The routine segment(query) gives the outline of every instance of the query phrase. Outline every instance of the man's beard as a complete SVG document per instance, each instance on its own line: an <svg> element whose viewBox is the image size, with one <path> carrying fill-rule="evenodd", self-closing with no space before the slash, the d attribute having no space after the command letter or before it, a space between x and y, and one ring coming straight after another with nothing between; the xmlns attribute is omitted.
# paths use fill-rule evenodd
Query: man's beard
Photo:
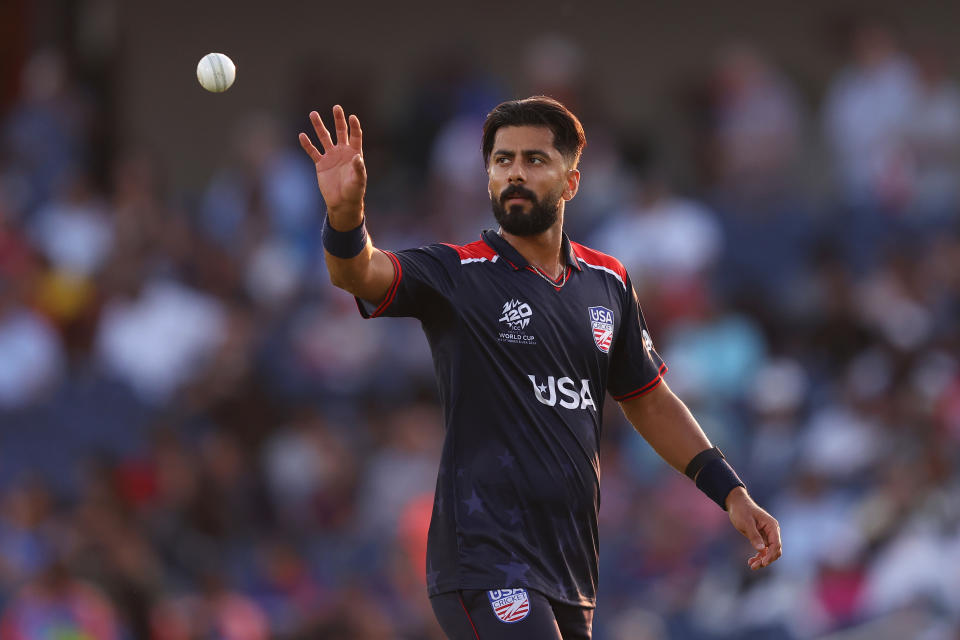
<svg viewBox="0 0 960 640"><path fill-rule="evenodd" d="M498 198L491 198L494 217L504 231L516 236L533 236L543 233L557 221L559 213L559 205L563 187L559 188L556 194L551 193L546 196L542 203L533 192L517 185L511 185L502 191ZM524 205L511 205L509 211L504 204L507 199L520 196L529 199L531 206L530 212L524 213Z"/></svg>

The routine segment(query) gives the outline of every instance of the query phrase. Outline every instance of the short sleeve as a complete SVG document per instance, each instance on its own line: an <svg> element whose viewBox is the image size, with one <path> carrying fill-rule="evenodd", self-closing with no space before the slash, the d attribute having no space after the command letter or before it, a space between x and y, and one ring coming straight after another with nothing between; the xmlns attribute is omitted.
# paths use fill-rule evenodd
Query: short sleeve
<svg viewBox="0 0 960 640"><path fill-rule="evenodd" d="M635 292L628 277L626 284L626 298L622 323L611 351L611 361L608 380L608 389L614 399L620 402L638 397L656 388L662 380L662 376L667 370L667 366L655 349Z"/></svg>
<svg viewBox="0 0 960 640"><path fill-rule="evenodd" d="M459 271L460 263L458 255L453 248L442 244L433 244L424 247L396 252L383 251L394 265L394 279L384 299L377 304L357 298L358 309L364 318L373 318L381 316L398 317L420 317L443 299L448 299L455 287L455 279Z"/></svg>

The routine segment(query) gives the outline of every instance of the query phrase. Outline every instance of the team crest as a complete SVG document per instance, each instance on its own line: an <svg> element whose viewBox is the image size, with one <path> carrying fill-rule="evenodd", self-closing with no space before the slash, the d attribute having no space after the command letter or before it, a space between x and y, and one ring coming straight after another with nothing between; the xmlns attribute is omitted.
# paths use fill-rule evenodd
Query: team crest
<svg viewBox="0 0 960 640"><path fill-rule="evenodd" d="M522 588L508 589L491 590L487 592L494 613L501 622L508 623L516 623L527 617L530 610L530 603L527 590Z"/></svg>
<svg viewBox="0 0 960 640"><path fill-rule="evenodd" d="M596 345L599 350L604 353L608 353L612 342L614 327L614 317L612 311L602 306L588 307L593 337Z"/></svg>

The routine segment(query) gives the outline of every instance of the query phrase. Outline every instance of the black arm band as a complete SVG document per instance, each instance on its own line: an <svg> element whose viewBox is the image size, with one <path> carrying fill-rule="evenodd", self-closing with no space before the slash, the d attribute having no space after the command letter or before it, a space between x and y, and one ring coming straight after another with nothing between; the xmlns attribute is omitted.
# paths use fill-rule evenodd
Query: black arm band
<svg viewBox="0 0 960 640"><path fill-rule="evenodd" d="M327 216L324 221L322 232L322 244L329 253L337 258L348 259L355 257L361 253L367 244L367 233L364 219L358 227L348 231L339 231L331 227Z"/></svg>
<svg viewBox="0 0 960 640"><path fill-rule="evenodd" d="M695 480L698 472L702 469L705 464L711 460L716 459L724 459L725 457L718 447L714 446L699 453L689 462L684 472L691 480Z"/></svg>
<svg viewBox="0 0 960 640"><path fill-rule="evenodd" d="M696 486L722 508L726 511L726 498L733 489L745 486L717 447L699 453L688 465L685 471L686 475L696 479Z"/></svg>

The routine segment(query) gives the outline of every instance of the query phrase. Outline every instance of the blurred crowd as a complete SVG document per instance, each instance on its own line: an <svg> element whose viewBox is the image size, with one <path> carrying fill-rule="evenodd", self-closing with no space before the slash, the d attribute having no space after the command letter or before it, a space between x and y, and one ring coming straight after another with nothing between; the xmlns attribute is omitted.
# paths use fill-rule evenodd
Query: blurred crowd
<svg viewBox="0 0 960 640"><path fill-rule="evenodd" d="M852 31L846 58L825 85L806 92L763 51L739 41L718 51L676 106L692 139L680 172L667 160L681 142L650 122L616 125L594 101L586 53L559 36L533 40L515 86L463 62L429 66L410 83L408 100L386 118L360 86L344 97L305 90L302 110L287 114L251 114L237 125L232 156L197 194L174 191L151 150L120 145L105 150L100 101L56 50L40 50L22 68L20 93L0 119L0 640L63 638L108 640L441 639L426 598L423 556L443 430L428 347L415 320L361 321L351 297L329 285L318 245L323 209L311 164L295 144L308 110L342 102L365 123L369 225L379 247L399 249L436 241L467 243L492 223L479 144L484 113L503 99L541 93L556 96L582 116L587 134L581 190L566 212L570 237L621 258L633 278L657 348L671 368L666 378L744 477L752 495L781 521L785 555L773 567L754 574L745 565L751 551L718 508L657 457L608 401L602 448L601 577L595 636L598 640L874 638L960 639L960 83L940 52L904 44L884 24L862 22Z"/></svg>

